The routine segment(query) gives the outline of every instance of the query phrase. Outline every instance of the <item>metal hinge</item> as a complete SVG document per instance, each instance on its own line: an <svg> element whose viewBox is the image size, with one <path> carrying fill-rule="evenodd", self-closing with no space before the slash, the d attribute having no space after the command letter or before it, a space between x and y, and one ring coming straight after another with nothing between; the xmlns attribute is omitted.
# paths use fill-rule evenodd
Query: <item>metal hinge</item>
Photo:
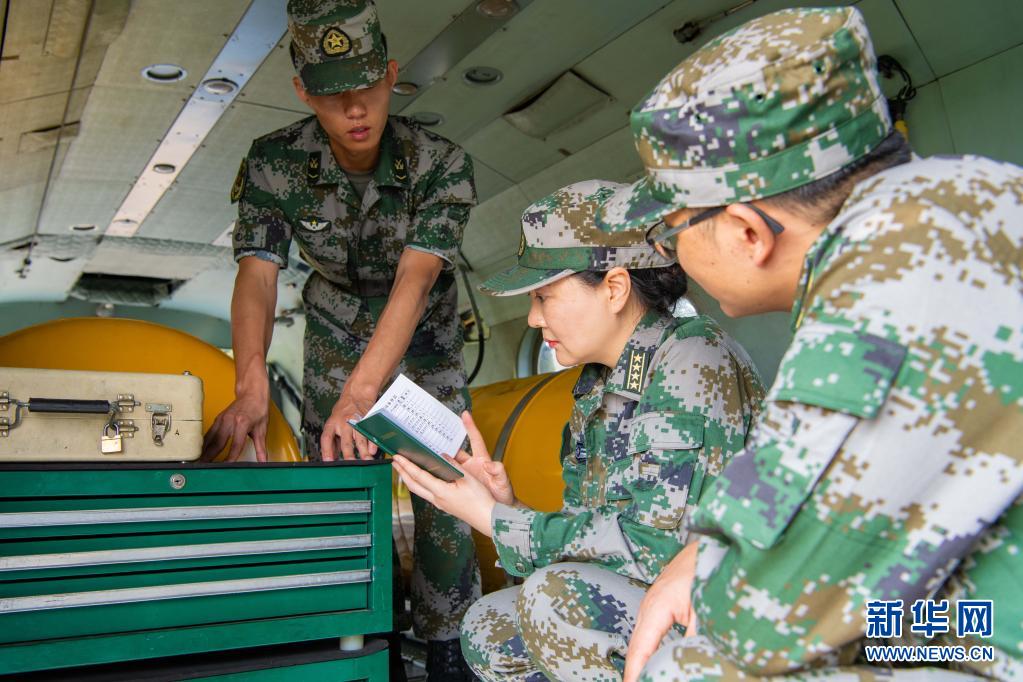
<svg viewBox="0 0 1023 682"><path fill-rule="evenodd" d="M134 420L128 419L118 419L116 423L120 435L125 438L133 438L135 434L139 429L134 423Z"/></svg>
<svg viewBox="0 0 1023 682"><path fill-rule="evenodd" d="M133 412L136 406L141 404L135 400L133 394L118 394L116 405L117 412Z"/></svg>
<svg viewBox="0 0 1023 682"><path fill-rule="evenodd" d="M11 402L10 396L8 391L2 391L0 394L0 411L7 411Z"/></svg>
<svg viewBox="0 0 1023 682"><path fill-rule="evenodd" d="M6 417L0 417L0 438L5 438L9 436L10 426L10 420Z"/></svg>

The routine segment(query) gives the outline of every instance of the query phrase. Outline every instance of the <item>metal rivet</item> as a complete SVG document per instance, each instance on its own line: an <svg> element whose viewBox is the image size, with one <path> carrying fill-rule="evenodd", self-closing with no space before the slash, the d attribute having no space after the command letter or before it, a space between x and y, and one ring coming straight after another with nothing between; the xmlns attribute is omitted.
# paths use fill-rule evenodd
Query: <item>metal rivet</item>
<svg viewBox="0 0 1023 682"><path fill-rule="evenodd" d="M175 473L170 478L170 485L173 489L178 490L183 489L186 484L186 480L185 476L179 473Z"/></svg>

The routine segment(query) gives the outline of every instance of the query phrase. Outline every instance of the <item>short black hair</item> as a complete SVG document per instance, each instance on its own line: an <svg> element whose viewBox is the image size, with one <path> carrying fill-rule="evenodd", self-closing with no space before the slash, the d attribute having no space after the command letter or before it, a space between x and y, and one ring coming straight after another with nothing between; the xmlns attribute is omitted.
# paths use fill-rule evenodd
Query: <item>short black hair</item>
<svg viewBox="0 0 1023 682"><path fill-rule="evenodd" d="M912 152L907 140L900 132L892 131L881 143L870 152L837 171L804 185L764 199L769 204L800 214L809 219L822 222L829 222L837 215L856 184L878 173L911 160Z"/></svg>
<svg viewBox="0 0 1023 682"><path fill-rule="evenodd" d="M681 267L676 263L669 266L656 268L628 269L628 273L632 282L633 292L638 303L646 310L655 310L662 313L670 314L673 310L677 300L686 294L688 287L688 279ZM607 271L586 270L574 275L589 287L596 287L606 277Z"/></svg>
<svg viewBox="0 0 1023 682"><path fill-rule="evenodd" d="M769 206L775 206L801 215L814 222L828 223L836 217L856 184L878 173L911 160L912 151L905 137L894 130L871 151L843 168L819 179L781 193L761 199ZM688 207L682 210L685 218L690 218L705 211L711 210L711 207ZM716 216L699 223L698 229L713 231Z"/></svg>

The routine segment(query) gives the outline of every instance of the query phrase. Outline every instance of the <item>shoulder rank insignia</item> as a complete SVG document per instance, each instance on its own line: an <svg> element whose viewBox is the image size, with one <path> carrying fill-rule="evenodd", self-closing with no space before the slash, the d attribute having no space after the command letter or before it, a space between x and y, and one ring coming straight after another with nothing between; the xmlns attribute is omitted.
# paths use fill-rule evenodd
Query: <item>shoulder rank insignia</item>
<svg viewBox="0 0 1023 682"><path fill-rule="evenodd" d="M404 159L400 157L395 157L393 165L395 179L399 181L405 181L408 177Z"/></svg>
<svg viewBox="0 0 1023 682"><path fill-rule="evenodd" d="M313 218L309 220L301 220L299 221L303 227L310 231L316 232L321 231L331 224L329 221L321 220L317 218Z"/></svg>
<svg viewBox="0 0 1023 682"><path fill-rule="evenodd" d="M239 169L231 189L230 196L231 203L235 203L239 201L244 191L247 172L247 161L244 157L240 165Z"/></svg>
<svg viewBox="0 0 1023 682"><path fill-rule="evenodd" d="M343 31L336 27L331 27L325 31L321 40L321 49L325 55L332 57L343 55L352 50L351 38Z"/></svg>
<svg viewBox="0 0 1023 682"><path fill-rule="evenodd" d="M322 160L321 152L309 152L306 173L309 184L318 184L320 180Z"/></svg>
<svg viewBox="0 0 1023 682"><path fill-rule="evenodd" d="M625 385L626 390L638 393L642 393L646 378L646 372L649 354L648 352L631 350L629 354L627 366L627 373Z"/></svg>

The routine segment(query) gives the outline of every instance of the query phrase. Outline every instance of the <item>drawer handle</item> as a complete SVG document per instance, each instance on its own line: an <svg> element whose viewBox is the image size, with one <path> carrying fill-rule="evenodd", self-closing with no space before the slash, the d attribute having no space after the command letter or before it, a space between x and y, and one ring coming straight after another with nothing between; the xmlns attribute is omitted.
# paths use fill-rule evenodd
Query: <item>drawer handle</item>
<svg viewBox="0 0 1023 682"><path fill-rule="evenodd" d="M349 571L205 582L145 587L8 598L0 599L0 614L18 613L67 608L125 604L170 599L204 597L290 589L309 588L370 582L372 578L372 571L368 569Z"/></svg>
<svg viewBox="0 0 1023 682"><path fill-rule="evenodd" d="M248 555L257 555L353 548L372 547L371 535L367 534L358 535L204 544L64 553L42 554L0 557L0 571L54 569L158 561L167 561Z"/></svg>
<svg viewBox="0 0 1023 682"><path fill-rule="evenodd" d="M209 506L136 508L118 509L0 513L0 529L17 528L98 524L152 522L161 522L295 516L370 513L372 506L369 500L348 501Z"/></svg>

